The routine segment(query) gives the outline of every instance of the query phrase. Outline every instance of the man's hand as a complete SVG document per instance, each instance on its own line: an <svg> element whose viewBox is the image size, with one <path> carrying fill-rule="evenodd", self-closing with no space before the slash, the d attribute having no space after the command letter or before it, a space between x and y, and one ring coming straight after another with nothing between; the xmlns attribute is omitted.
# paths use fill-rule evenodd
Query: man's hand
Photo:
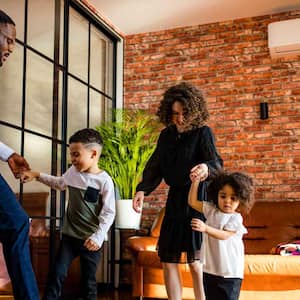
<svg viewBox="0 0 300 300"><path fill-rule="evenodd" d="M7 161L10 168L15 177L16 178L20 178L20 177L23 172L23 171L30 170L29 164L27 162L23 157L16 153L13 153L8 159Z"/></svg>

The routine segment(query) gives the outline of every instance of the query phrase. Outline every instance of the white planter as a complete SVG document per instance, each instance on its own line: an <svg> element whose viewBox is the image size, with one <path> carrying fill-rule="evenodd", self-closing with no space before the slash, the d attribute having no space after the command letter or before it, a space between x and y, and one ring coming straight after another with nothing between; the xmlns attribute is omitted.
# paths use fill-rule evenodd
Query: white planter
<svg viewBox="0 0 300 300"><path fill-rule="evenodd" d="M119 199L121 200L116 200L116 215L115 226L116 228L127 229L140 229L141 215L141 213L136 213L132 207L132 199Z"/></svg>

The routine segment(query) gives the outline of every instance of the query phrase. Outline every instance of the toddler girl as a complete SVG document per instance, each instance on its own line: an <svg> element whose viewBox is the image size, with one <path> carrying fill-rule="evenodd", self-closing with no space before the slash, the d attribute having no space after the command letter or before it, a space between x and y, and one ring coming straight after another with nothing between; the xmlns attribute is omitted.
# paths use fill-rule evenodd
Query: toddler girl
<svg viewBox="0 0 300 300"><path fill-rule="evenodd" d="M198 211L203 212L207 222L205 223L199 219L193 218L191 222L191 226L193 230L203 232L204 238L201 250L201 254L204 262L203 269L203 277L206 300L238 300L244 271L244 247L242 237L247 231L243 224L243 220L241 214L237 211L242 208L250 211L253 188L253 179L244 173L236 172L223 172L214 177L208 187L208 198L213 203L197 200L198 188L200 182L200 178L195 171L190 176L192 182L189 193L189 205Z"/></svg>

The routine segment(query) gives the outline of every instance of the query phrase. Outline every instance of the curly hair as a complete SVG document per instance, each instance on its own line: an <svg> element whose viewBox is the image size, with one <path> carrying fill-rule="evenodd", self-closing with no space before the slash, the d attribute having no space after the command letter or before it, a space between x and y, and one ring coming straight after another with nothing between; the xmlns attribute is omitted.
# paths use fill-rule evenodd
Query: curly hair
<svg viewBox="0 0 300 300"><path fill-rule="evenodd" d="M218 207L218 194L221 189L226 185L231 186L234 191L236 196L240 202L242 208L246 213L250 211L253 205L254 201L253 193L254 189L254 183L252 178L245 173L237 172L229 172L223 170L214 177L213 178L208 187L208 197L212 200L214 204Z"/></svg>
<svg viewBox="0 0 300 300"><path fill-rule="evenodd" d="M184 115L185 121L185 130L202 127L209 119L209 112L208 112L206 100L202 92L197 88L191 84L186 82L183 82L179 84L171 87L164 93L163 98L160 103L157 114L161 123L162 123L166 126L172 125L172 107L175 102L180 102L183 106Z"/></svg>

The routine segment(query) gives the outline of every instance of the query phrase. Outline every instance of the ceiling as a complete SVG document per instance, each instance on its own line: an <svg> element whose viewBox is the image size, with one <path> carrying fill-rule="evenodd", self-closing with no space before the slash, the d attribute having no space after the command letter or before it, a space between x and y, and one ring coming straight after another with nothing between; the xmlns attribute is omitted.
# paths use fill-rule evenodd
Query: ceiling
<svg viewBox="0 0 300 300"><path fill-rule="evenodd" d="M187 26L204 24L241 18L257 16L276 13L296 9L300 9L300 0L206 0L88 0L101 14L107 18L125 35L156 31Z"/></svg>

